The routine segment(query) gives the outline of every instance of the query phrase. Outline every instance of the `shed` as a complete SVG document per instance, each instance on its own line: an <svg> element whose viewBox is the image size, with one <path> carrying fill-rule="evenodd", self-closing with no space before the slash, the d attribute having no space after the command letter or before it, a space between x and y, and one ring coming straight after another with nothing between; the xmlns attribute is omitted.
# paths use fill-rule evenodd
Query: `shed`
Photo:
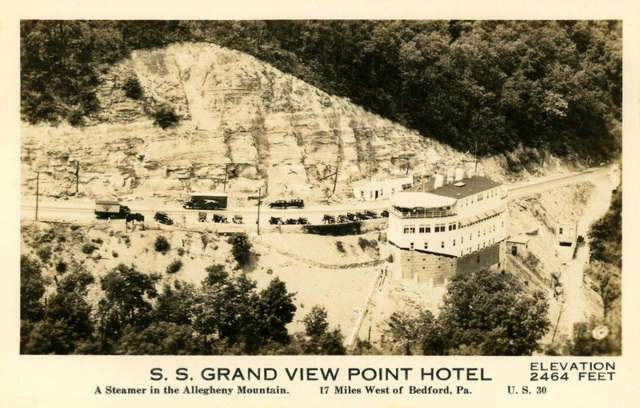
<svg viewBox="0 0 640 408"><path fill-rule="evenodd" d="M529 245L530 238L529 236L522 234L515 236L507 239L507 247L511 254L515 256L519 256L522 258L526 258L529 253L528 243Z"/></svg>

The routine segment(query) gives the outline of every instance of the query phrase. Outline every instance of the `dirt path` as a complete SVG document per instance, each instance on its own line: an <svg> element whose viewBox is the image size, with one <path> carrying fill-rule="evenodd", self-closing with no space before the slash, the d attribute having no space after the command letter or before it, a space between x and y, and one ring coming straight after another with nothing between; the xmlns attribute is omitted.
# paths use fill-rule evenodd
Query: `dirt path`
<svg viewBox="0 0 640 408"><path fill-rule="evenodd" d="M558 324L558 332L567 334L571 337L574 323L586 320L594 311L587 300L587 294L592 289L585 287L583 277L584 270L589 260L590 245L587 236L590 226L605 214L610 205L612 190L618 185L617 174L599 176L590 180L595 186L584 212L577 225L577 234L586 238L585 244L578 247L575 258L571 259L571 251L564 255L568 258L565 266L560 275L560 281L563 285L565 301L562 307L563 311Z"/></svg>

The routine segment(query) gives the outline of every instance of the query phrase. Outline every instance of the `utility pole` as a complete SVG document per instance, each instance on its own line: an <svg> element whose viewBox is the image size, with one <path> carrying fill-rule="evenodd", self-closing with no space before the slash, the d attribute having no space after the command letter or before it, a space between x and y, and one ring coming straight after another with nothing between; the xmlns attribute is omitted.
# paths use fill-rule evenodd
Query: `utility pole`
<svg viewBox="0 0 640 408"><path fill-rule="evenodd" d="M76 197L78 196L79 190L79 161L76 161Z"/></svg>
<svg viewBox="0 0 640 408"><path fill-rule="evenodd" d="M36 222L38 219L38 214L39 196L39 169L37 172L36 197L36 201L35 218Z"/></svg>
<svg viewBox="0 0 640 408"><path fill-rule="evenodd" d="M259 230L260 216L261 198L261 187L259 187L258 196L258 205L257 220L256 222L257 226L257 233L259 236L260 231Z"/></svg>

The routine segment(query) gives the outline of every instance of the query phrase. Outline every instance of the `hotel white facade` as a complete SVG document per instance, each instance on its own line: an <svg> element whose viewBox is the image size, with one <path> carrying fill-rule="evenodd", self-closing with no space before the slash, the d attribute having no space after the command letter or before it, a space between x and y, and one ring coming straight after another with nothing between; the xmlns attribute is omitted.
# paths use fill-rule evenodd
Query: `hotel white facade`
<svg viewBox="0 0 640 408"><path fill-rule="evenodd" d="M392 195L389 219L388 241L396 248L398 274L403 277L436 285L443 284L458 271L468 271L493 267L503 267L506 254L505 244L507 223L507 194L500 184L485 177L476 176L464 179L457 177L448 184L443 185L443 176L437 176L433 188L429 189L423 185Z"/></svg>

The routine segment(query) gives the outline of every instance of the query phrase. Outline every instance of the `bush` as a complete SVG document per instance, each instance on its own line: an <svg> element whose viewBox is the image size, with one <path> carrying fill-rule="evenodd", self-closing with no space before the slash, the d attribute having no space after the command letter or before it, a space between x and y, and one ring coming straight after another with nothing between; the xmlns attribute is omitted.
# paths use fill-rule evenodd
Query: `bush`
<svg viewBox="0 0 640 408"><path fill-rule="evenodd" d="M394 258L393 254L390 254L387 259L387 262L392 263L394 262Z"/></svg>
<svg viewBox="0 0 640 408"><path fill-rule="evenodd" d="M177 249L177 252L179 256L183 256L185 252L184 248L181 247Z"/></svg>
<svg viewBox="0 0 640 408"><path fill-rule="evenodd" d="M164 254L170 249L170 244L167 239L163 236L159 236L156 238L155 245L155 250Z"/></svg>
<svg viewBox="0 0 640 408"><path fill-rule="evenodd" d="M136 77L129 77L125 82L122 88L124 91L126 96L132 99L137 100L141 99L143 95L143 90L139 81Z"/></svg>
<svg viewBox="0 0 640 408"><path fill-rule="evenodd" d="M178 259L176 259L168 266L166 272L172 274L177 272L182 268L183 264L182 260Z"/></svg>
<svg viewBox="0 0 640 408"><path fill-rule="evenodd" d="M337 241L336 243L336 247L338 251L342 253L346 253L346 251L344 247L344 243L341 241Z"/></svg>
<svg viewBox="0 0 640 408"><path fill-rule="evenodd" d="M359 237L358 242L358 244L363 251L364 251L368 248L373 248L371 249L377 250L378 248L378 244L376 240L368 240L362 237Z"/></svg>
<svg viewBox="0 0 640 408"><path fill-rule="evenodd" d="M52 255L52 251L51 247L47 246L45 246L39 249L38 248L37 254L40 259L45 263L49 261L50 260Z"/></svg>
<svg viewBox="0 0 640 408"><path fill-rule="evenodd" d="M67 270L67 265L65 262L61 261L59 262L58 262L56 266L56 270L58 274L64 274Z"/></svg>
<svg viewBox="0 0 640 408"><path fill-rule="evenodd" d="M232 246L232 253L235 259L238 263L240 267L247 265L251 257L251 252L252 246L246 234L242 233L229 237L228 241Z"/></svg>
<svg viewBox="0 0 640 408"><path fill-rule="evenodd" d="M98 248L94 246L94 245L90 243L85 243L82 248L82 252L85 254L91 254Z"/></svg>
<svg viewBox="0 0 640 408"><path fill-rule="evenodd" d="M162 129L166 129L177 124L179 120L178 116L173 108L167 105L160 105L154 114L154 123L162 128Z"/></svg>

